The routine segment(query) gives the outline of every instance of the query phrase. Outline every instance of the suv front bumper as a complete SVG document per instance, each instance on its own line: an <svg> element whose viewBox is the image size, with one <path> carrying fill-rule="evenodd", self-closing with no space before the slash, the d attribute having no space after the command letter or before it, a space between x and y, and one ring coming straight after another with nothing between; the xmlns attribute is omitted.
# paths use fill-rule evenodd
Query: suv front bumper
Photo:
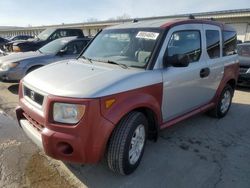
<svg viewBox="0 0 250 188"><path fill-rule="evenodd" d="M41 149L43 148L41 133L40 135L39 133L32 125L29 121L24 119L20 119L20 125L28 137Z"/></svg>
<svg viewBox="0 0 250 188"><path fill-rule="evenodd" d="M0 70L0 78L1 80L12 81L17 81L22 79L22 78L25 74L23 69L21 68L16 68L12 70L4 71Z"/></svg>
<svg viewBox="0 0 250 188"><path fill-rule="evenodd" d="M96 100L90 103L92 104L88 111L86 115L78 124L73 126L56 124L57 123L49 121L49 115L50 113L48 108L52 103L49 98L46 110L47 114L43 117L27 105L26 106L27 100L26 102L24 98L20 98L20 107L16 108L16 113L19 124L22 128L28 137L40 148L44 150L47 155L55 159L77 163L95 163L99 162L102 158L105 152L107 143L111 133L115 125L101 116L100 111L100 102ZM64 98L62 100L66 102L71 102ZM53 100L57 100L54 97Z"/></svg>
<svg viewBox="0 0 250 188"><path fill-rule="evenodd" d="M245 73L243 74L239 74L238 80L238 84L241 85L250 85L250 73Z"/></svg>

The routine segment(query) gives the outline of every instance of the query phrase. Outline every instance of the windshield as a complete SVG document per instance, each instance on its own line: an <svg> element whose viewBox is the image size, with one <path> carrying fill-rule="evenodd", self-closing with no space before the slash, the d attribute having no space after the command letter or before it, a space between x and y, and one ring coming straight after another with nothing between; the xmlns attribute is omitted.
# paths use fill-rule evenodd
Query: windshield
<svg viewBox="0 0 250 188"><path fill-rule="evenodd" d="M142 68L146 66L150 58L158 39L159 39L159 35L162 31L161 29L157 29L147 28L149 29L141 28L136 29L121 29L105 30L100 33L94 40L86 50L83 55L86 58L98 61L105 62L113 62L124 65L129 66Z"/></svg>
<svg viewBox="0 0 250 188"><path fill-rule="evenodd" d="M47 29L45 30L38 35L37 38L41 40L47 40L50 35L56 30L54 29Z"/></svg>
<svg viewBox="0 0 250 188"><path fill-rule="evenodd" d="M67 40L63 39L57 39L59 40L55 40L47 44L39 49L40 52L46 54L54 54L58 53L61 49L63 49L68 42Z"/></svg>
<svg viewBox="0 0 250 188"><path fill-rule="evenodd" d="M238 44L237 49L239 56L250 57L250 45L239 45Z"/></svg>

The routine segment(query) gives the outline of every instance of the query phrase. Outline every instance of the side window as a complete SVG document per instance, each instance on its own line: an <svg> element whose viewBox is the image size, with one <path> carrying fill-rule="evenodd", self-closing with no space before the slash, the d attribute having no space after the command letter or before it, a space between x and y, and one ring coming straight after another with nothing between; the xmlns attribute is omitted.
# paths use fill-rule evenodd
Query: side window
<svg viewBox="0 0 250 188"><path fill-rule="evenodd" d="M236 32L232 31L223 31L223 56L227 56L236 54L237 40L237 36Z"/></svg>
<svg viewBox="0 0 250 188"><path fill-rule="evenodd" d="M59 32L59 38L63 37L67 37L67 31L62 30L60 31Z"/></svg>
<svg viewBox="0 0 250 188"><path fill-rule="evenodd" d="M183 55L187 55L190 63L199 61L201 54L201 36L200 31L196 30L190 30L186 31L178 31L173 33L168 44L167 50L168 56Z"/></svg>
<svg viewBox="0 0 250 188"><path fill-rule="evenodd" d="M65 47L66 53L64 54L69 55L75 55L80 54L80 53L83 49L86 44L86 41L75 41L70 43Z"/></svg>
<svg viewBox="0 0 250 188"><path fill-rule="evenodd" d="M212 59L219 58L220 56L220 38L219 31L217 30L206 30L206 40L207 48L207 52L211 60Z"/></svg>
<svg viewBox="0 0 250 188"><path fill-rule="evenodd" d="M81 33L77 30L68 30L67 32L67 36L80 36L80 34L78 33Z"/></svg>
<svg viewBox="0 0 250 188"><path fill-rule="evenodd" d="M53 40L60 38L68 36L67 35L67 31L62 30L58 30L50 37L52 41Z"/></svg>

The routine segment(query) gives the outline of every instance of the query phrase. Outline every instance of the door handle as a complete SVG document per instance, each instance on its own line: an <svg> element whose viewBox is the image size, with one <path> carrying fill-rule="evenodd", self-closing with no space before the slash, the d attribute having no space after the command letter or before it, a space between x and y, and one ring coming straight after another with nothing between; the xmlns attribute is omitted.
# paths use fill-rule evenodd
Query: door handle
<svg viewBox="0 0 250 188"><path fill-rule="evenodd" d="M206 68L202 68L200 71L200 77L203 78L208 77L210 73L210 70L207 66Z"/></svg>

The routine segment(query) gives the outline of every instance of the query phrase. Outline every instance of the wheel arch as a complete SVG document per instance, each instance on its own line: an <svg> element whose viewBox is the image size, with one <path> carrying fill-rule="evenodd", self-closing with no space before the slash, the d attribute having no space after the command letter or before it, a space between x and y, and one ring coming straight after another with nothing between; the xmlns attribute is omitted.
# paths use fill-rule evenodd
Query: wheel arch
<svg viewBox="0 0 250 188"><path fill-rule="evenodd" d="M116 94L108 96L103 97L100 99L101 113L103 117L113 123L116 127L123 118L131 112L134 111L142 112L145 115L149 122L150 126L149 128L150 132L149 138L156 139L157 137L159 127L162 123L162 113L161 109L162 101L162 84L160 83L158 84L152 85L145 87ZM108 107L106 105L106 101L113 101L112 105Z"/></svg>
<svg viewBox="0 0 250 188"><path fill-rule="evenodd" d="M139 107L138 107L131 109L121 116L119 120L117 121L116 125L112 131L111 132L109 136L108 143L110 139L110 138L114 131L116 127L122 120L124 118L129 114L132 112L140 112L147 118L148 122L148 139L153 141L157 141L158 137L158 133L160 129L159 124L160 126L159 120L158 120L156 112L151 108L146 106L141 106Z"/></svg>
<svg viewBox="0 0 250 188"><path fill-rule="evenodd" d="M158 137L159 127L159 122L158 122L156 113L151 109L147 107L140 107L135 109L132 111L137 111L142 113L144 114L148 121L148 139L152 140L157 141Z"/></svg>
<svg viewBox="0 0 250 188"><path fill-rule="evenodd" d="M28 67L25 73L26 74L30 73L31 71L37 69L38 68L40 68L45 65L40 64L36 64L38 65L35 65Z"/></svg>
<svg viewBox="0 0 250 188"><path fill-rule="evenodd" d="M229 84L232 88L234 90L236 86L237 82L237 80L239 72L239 65L237 63L229 65L224 68L224 74L222 79L218 87L215 95L212 101L216 104L219 98L221 93L226 85Z"/></svg>
<svg viewBox="0 0 250 188"><path fill-rule="evenodd" d="M236 88L237 81L235 80L237 79L233 79L233 78L229 80L228 79L227 84L231 86L233 90Z"/></svg>

